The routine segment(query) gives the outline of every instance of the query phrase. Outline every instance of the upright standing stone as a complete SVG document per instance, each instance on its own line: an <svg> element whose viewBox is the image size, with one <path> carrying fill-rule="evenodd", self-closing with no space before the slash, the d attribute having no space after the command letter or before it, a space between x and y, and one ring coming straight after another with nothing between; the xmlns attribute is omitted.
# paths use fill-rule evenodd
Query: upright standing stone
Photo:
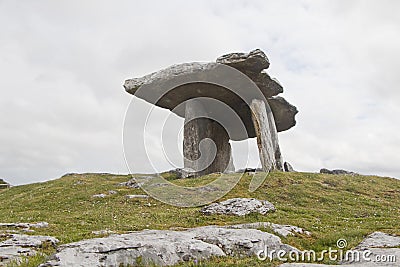
<svg viewBox="0 0 400 267"><path fill-rule="evenodd" d="M217 122L211 119L207 118L207 112L200 100L193 99L186 102L185 107L184 142L183 140L184 169L193 170L194 176L199 176L215 172L234 171L233 162L231 158L231 147L229 141L229 136L225 129Z"/></svg>
<svg viewBox="0 0 400 267"><path fill-rule="evenodd" d="M250 110L251 108L253 122L257 138L257 143L259 151L261 164L263 171L269 172L270 171L276 169L282 170L283 167L278 138L275 124L271 109L268 104L261 100L255 99L251 102Z"/></svg>
<svg viewBox="0 0 400 267"><path fill-rule="evenodd" d="M268 121L270 128L271 140L273 148L275 161L277 171L278 170L284 171L283 170L283 161L281 151L280 149L278 136L277 132L276 125L273 113L268 103L269 102L265 102L261 101L264 103L266 109Z"/></svg>

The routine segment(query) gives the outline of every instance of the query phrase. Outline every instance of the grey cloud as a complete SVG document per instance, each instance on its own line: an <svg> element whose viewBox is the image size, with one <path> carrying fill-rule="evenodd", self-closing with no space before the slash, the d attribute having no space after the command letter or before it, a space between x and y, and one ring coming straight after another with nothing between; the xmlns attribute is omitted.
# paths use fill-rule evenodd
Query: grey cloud
<svg viewBox="0 0 400 267"><path fill-rule="evenodd" d="M193 61L211 61L221 54L233 51L247 51L254 48L262 48L271 60L270 74L277 77L284 86L284 96L299 108L297 127L280 134L283 155L297 170L318 171L320 167L345 168L355 171L400 177L398 125L400 92L397 88L399 83L400 41L399 32L400 19L396 13L400 5L398 1L203 1L196 2L182 1L116 1L110 2L88 1L0 1L0 66L1 74L0 85L2 96L0 100L0 177L14 184L51 179L68 172L104 171L128 173L122 152L122 124L127 106L131 97L122 90L123 79L143 75L172 64ZM154 156L159 170L168 169L169 165L157 144L159 133L156 129L146 137L154 141L148 152ZM234 142L235 164L244 168L243 144ZM166 137L171 146L173 162L179 162L179 138ZM133 156L137 167L134 172L147 172L153 170L144 164L140 152ZM250 140L250 166L259 164L254 140ZM162 122L168 111L159 109L155 123ZM138 123L132 122L133 132L140 132L140 115ZM181 127L184 121L177 119L170 127Z"/></svg>

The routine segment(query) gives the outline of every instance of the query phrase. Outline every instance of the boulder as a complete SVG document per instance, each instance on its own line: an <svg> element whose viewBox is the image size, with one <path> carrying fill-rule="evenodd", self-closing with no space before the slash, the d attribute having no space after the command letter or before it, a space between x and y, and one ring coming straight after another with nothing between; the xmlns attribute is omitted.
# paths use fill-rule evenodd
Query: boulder
<svg viewBox="0 0 400 267"><path fill-rule="evenodd" d="M252 213L259 213L263 215L268 214L266 213L275 211L275 208L273 204L265 200L259 200L252 198L234 198L230 199L217 203L213 203L205 207L201 211L205 215L220 214L242 216Z"/></svg>
<svg viewBox="0 0 400 267"><path fill-rule="evenodd" d="M205 226L182 231L160 230L145 230L128 234L112 235L107 237L90 239L68 244L61 245L49 261L44 264L40 267L51 266L129 266L152 264L158 266L166 266L173 265L183 262L191 262L195 264L198 260L204 260L213 257L236 256L251 256L255 254L266 246L271 249L289 251L298 249L282 243L280 238L272 234L253 229L227 229L223 227L213 226Z"/></svg>

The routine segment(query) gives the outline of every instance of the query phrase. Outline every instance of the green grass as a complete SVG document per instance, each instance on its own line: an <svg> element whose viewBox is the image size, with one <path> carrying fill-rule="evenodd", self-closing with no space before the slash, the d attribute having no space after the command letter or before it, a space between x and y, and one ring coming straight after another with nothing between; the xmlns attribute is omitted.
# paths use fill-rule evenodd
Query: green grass
<svg viewBox="0 0 400 267"><path fill-rule="evenodd" d="M50 228L36 229L34 234L50 235L58 238L62 243L66 243L94 237L92 231L107 229L119 233L147 229L177 229L214 224L222 225L262 221L299 226L312 232L312 237L302 236L288 237L282 241L301 249L312 249L318 251L336 246L336 241L340 238L346 238L349 248L356 246L366 235L374 231L381 231L400 235L400 181L392 178L359 175L353 176L301 173L272 172L267 178L263 185L251 194L248 189L251 178L248 174L244 175L237 186L220 200L236 197L251 197L268 200L274 204L278 211L266 215L254 214L242 217L219 215L207 216L200 213L200 208L181 208L168 205L153 199L125 199L126 194L143 194L142 190L116 186L116 184L129 180L132 176L105 174L78 174L68 175L52 181L12 187L0 191L0 222L34 222L45 221L50 224ZM269 266L254 258L230 258L220 259L216 258L206 262L201 262L200 266ZM216 175L191 179L176 179L170 176L166 177L177 185L193 186L214 180ZM111 189L119 192L101 199L91 197L95 194L106 193ZM37 256L35 262L45 260ZM21 266L36 266L29 263ZM191 262L181 266L191 266Z"/></svg>

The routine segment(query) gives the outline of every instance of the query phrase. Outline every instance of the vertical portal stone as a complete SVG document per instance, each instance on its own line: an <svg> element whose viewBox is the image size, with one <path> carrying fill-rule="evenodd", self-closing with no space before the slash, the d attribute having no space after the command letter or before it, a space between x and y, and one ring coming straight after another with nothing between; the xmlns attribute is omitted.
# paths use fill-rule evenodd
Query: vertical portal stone
<svg viewBox="0 0 400 267"><path fill-rule="evenodd" d="M268 104L261 100L255 99L252 102L250 107L252 115L252 118L257 138L257 143L259 151L260 159L263 171L268 172L275 169L282 170L282 160L277 132L273 115L271 110Z"/></svg>
<svg viewBox="0 0 400 267"><path fill-rule="evenodd" d="M211 119L207 118L207 112L200 100L193 99L186 102L185 107L185 114L184 137L183 145L184 165L184 169L192 169L195 176L205 175L210 173L230 171L234 170L233 163L231 159L231 147L229 141L229 137L225 129L217 122Z"/></svg>

